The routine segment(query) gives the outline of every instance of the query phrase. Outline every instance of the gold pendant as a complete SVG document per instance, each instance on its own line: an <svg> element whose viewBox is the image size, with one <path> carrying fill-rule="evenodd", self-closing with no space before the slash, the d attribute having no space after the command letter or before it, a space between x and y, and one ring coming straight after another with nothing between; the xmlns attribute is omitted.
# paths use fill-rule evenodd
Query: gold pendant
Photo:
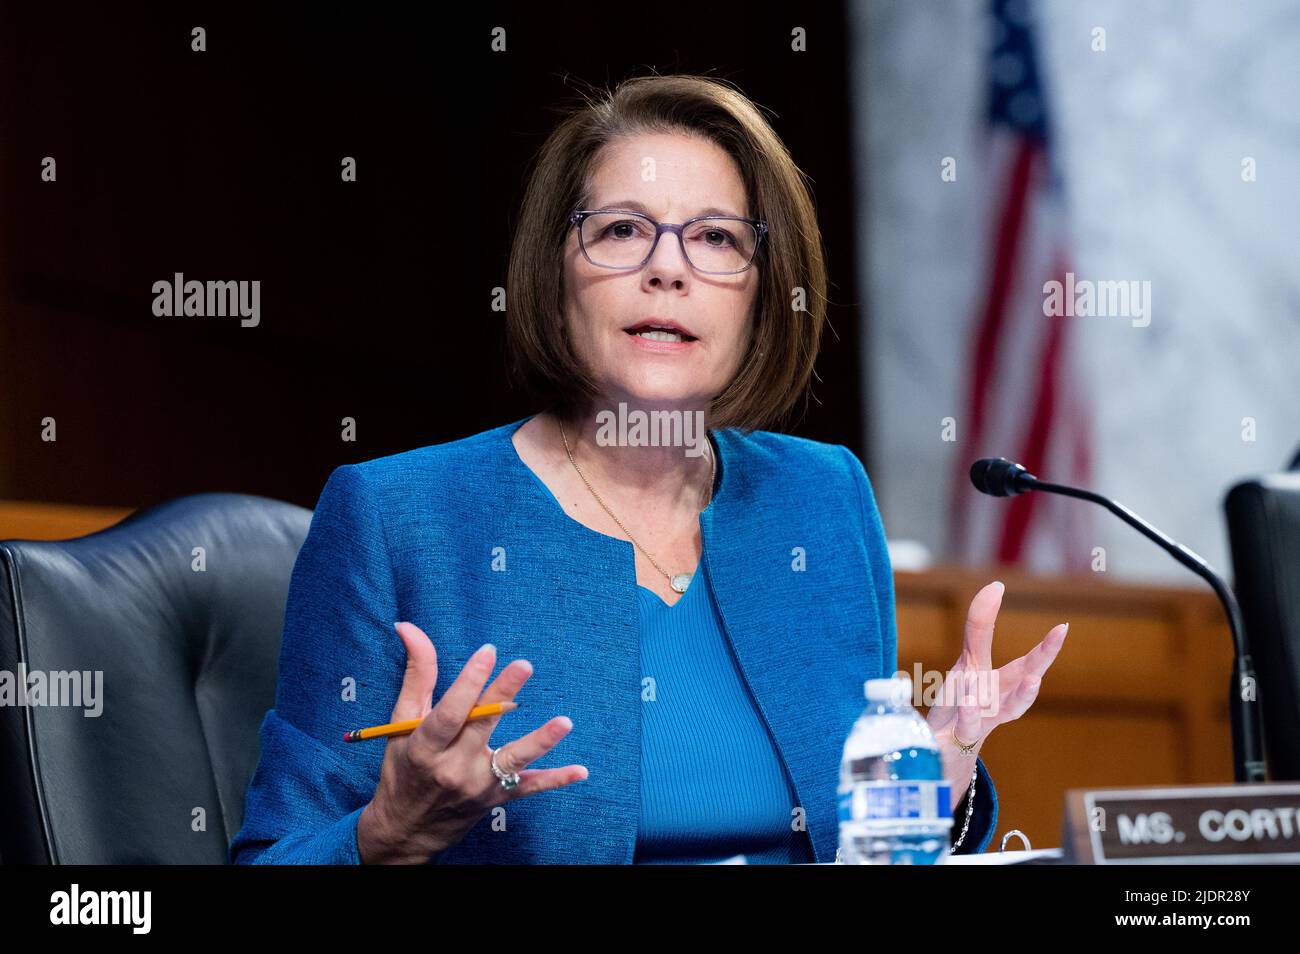
<svg viewBox="0 0 1300 954"><path fill-rule="evenodd" d="M670 580L670 585L674 591L681 593L685 593L692 579L692 575L683 573L672 576Z"/></svg>

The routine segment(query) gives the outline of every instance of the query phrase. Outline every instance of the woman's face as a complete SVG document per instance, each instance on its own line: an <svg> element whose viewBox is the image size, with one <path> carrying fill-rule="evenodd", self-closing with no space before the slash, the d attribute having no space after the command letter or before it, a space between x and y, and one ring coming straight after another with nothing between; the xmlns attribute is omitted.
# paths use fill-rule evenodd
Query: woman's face
<svg viewBox="0 0 1300 954"><path fill-rule="evenodd" d="M675 235L663 232L650 260L640 269L617 270L595 266L581 252L577 227L568 232L565 249L565 307L568 332L581 361L589 368L611 410L622 400L632 408L705 409L736 374L749 339L751 309L759 285L756 265L736 274L710 274L696 270L685 258ZM609 144L598 156L591 182L591 209L629 209L647 214L657 222L679 224L702 214L750 217L738 166L724 150L708 140L673 133L629 137ZM652 341L629 330L646 323L674 323L690 335L679 342ZM634 234L632 225L611 232L611 240ZM703 240L716 245L724 239L715 233ZM588 227L588 250L598 258Z"/></svg>

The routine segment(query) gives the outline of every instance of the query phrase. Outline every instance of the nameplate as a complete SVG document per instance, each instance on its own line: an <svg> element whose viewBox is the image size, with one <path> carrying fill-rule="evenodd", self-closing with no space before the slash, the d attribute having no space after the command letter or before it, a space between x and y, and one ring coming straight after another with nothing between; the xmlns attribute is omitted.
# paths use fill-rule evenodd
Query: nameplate
<svg viewBox="0 0 1300 954"><path fill-rule="evenodd" d="M1300 783L1281 782L1232 785L1193 785L1155 788L1077 789L1067 791L1062 856L1068 864L1300 863Z"/></svg>

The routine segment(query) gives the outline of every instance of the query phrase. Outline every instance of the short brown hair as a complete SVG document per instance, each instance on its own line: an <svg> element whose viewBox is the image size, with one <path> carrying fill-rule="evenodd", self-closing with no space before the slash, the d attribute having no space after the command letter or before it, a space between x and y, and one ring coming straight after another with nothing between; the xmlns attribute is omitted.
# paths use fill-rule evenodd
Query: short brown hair
<svg viewBox="0 0 1300 954"><path fill-rule="evenodd" d="M514 234L508 269L507 330L511 377L536 397L566 416L598 396L595 384L574 353L563 322L563 252L571 211L583 207L597 155L607 143L634 134L676 132L704 136L726 151L739 166L752 216L767 221L769 229L753 266L760 269L751 340L736 376L711 403L711 427L768 428L783 420L802 395L806 400L826 312L826 275L824 254L811 192L785 146L752 100L722 80L694 75L651 75L626 79L612 90L584 94L549 136L536 157ZM790 300L802 288L805 310L793 310Z"/></svg>

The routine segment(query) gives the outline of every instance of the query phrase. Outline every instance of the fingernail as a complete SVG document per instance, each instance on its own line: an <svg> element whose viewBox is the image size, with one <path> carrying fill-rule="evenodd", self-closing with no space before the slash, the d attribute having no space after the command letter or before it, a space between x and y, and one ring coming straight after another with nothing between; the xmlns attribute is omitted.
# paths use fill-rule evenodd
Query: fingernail
<svg viewBox="0 0 1300 954"><path fill-rule="evenodd" d="M400 626L400 621L397 621L393 623L395 630Z"/></svg>
<svg viewBox="0 0 1300 954"><path fill-rule="evenodd" d="M479 648L474 655L475 660L481 662L485 660L490 653L495 653L495 648L494 644L488 643Z"/></svg>
<svg viewBox="0 0 1300 954"><path fill-rule="evenodd" d="M1063 638L1068 632L1069 624L1069 622L1064 623L1065 628L1062 633Z"/></svg>
<svg viewBox="0 0 1300 954"><path fill-rule="evenodd" d="M558 718L559 723L567 730L572 728L573 724L569 718L565 716L562 716Z"/></svg>
<svg viewBox="0 0 1300 954"><path fill-rule="evenodd" d="M997 587L997 591L999 595L1003 594L1005 590L1005 586L1002 581L993 581L993 585Z"/></svg>

